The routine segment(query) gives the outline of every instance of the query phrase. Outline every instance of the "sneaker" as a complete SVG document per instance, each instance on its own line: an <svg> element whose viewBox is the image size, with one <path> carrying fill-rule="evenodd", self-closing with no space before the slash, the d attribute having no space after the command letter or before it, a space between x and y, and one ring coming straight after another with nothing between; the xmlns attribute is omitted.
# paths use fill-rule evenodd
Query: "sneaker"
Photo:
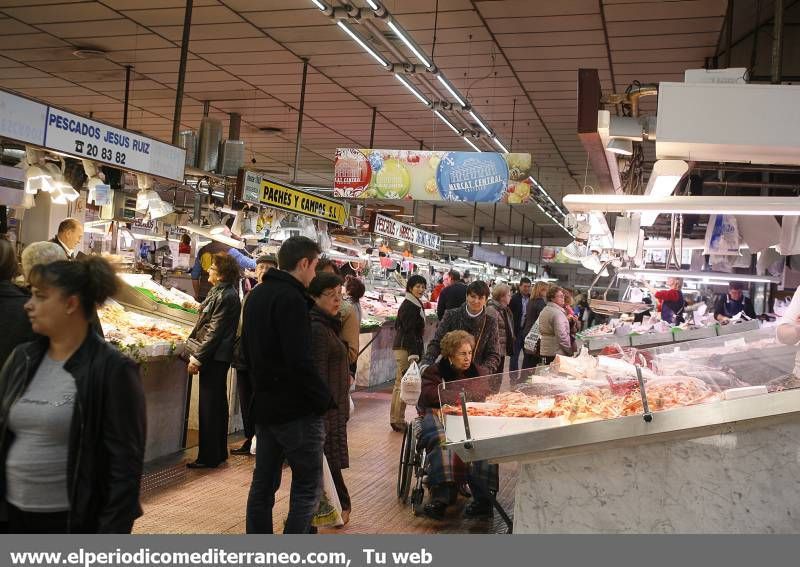
<svg viewBox="0 0 800 567"><path fill-rule="evenodd" d="M468 519L487 519L493 517L493 507L490 501L473 501L464 509L464 517Z"/></svg>

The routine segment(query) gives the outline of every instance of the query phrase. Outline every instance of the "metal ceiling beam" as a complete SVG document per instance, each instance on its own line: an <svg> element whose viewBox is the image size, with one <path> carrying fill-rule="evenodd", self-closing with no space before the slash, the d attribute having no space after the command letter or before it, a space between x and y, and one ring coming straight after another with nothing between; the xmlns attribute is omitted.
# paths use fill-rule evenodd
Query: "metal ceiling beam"
<svg viewBox="0 0 800 567"><path fill-rule="evenodd" d="M186 71L192 18L193 0L186 0L179 66L176 91L171 142L175 145L179 145L180 141L180 128Z"/></svg>

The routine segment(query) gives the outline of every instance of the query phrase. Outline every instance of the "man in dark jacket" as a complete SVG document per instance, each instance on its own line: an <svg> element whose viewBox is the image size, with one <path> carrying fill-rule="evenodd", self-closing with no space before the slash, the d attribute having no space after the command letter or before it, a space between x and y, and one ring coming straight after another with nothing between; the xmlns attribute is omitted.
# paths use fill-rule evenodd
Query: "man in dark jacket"
<svg viewBox="0 0 800 567"><path fill-rule="evenodd" d="M439 296L437 306L437 315L440 322L444 317L445 311L454 308L459 307L466 302L467 286L463 281L459 272L452 269L444 278L444 287Z"/></svg>
<svg viewBox="0 0 800 567"><path fill-rule="evenodd" d="M71 218L67 218L59 223L56 236L49 241L59 245L64 251L69 261L81 258L86 255L82 251L76 250L83 236L84 230L83 226L78 220Z"/></svg>
<svg viewBox="0 0 800 567"><path fill-rule="evenodd" d="M511 371L515 371L519 369L519 357L524 340L522 333L524 327L531 290L531 280L526 277L520 278L519 290L512 298L509 307L513 315L515 339L510 367Z"/></svg>
<svg viewBox="0 0 800 567"><path fill-rule="evenodd" d="M305 290L314 277L321 248L313 241L299 236L287 239L278 252L279 269L266 272L262 284L251 291L245 306L241 342L244 360L249 370L254 392L251 413L258 442L255 467L247 505L246 533L273 533L272 511L280 482L283 462L287 461L292 472L290 508L283 533L308 533L319 501L325 431L323 416L327 410L335 406L329 389L315 369L311 356L310 300Z"/></svg>

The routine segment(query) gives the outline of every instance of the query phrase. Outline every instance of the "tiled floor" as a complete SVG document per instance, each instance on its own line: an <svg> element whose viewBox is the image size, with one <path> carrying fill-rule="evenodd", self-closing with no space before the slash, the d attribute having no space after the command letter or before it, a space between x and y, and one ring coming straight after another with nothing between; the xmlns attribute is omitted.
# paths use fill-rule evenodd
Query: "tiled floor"
<svg viewBox="0 0 800 567"><path fill-rule="evenodd" d="M463 498L451 508L445 521L439 522L413 516L409 507L401 504L396 497L396 481L402 435L391 431L388 424L390 394L361 392L354 395L356 409L348 425L351 468L343 472L354 504L350 523L334 533L505 533L505 525L496 513L493 522L463 520L461 514L465 502ZM181 463L154 468L145 478L142 501L145 513L134 525L134 533L244 533L246 500L252 475L253 457L231 456L226 465L214 470L190 471ZM498 500L510 513L513 509L513 491L516 478L516 467L504 464L501 468L501 488ZM281 525L287 511L290 474L287 468L275 507L275 526ZM188 451L185 460L190 460L194 456Z"/></svg>

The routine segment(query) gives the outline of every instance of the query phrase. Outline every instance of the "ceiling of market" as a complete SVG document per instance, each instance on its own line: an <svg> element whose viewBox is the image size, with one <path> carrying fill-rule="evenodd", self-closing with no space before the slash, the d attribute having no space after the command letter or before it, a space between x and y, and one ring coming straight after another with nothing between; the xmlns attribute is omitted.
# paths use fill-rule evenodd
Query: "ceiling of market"
<svg viewBox="0 0 800 567"><path fill-rule="evenodd" d="M684 69L700 67L719 50L727 0L632 1L626 0L385 0L382 2L511 149L533 154L534 175L556 201L594 181L584 151L576 135L576 69L598 68L604 92L623 91L632 82L681 81ZM452 132L308 0L194 0L181 129L198 129L205 101L209 101L211 115L227 122L227 113L240 112L248 160L282 178L292 177L303 58L309 59L308 83L297 184L331 187L335 148L368 146L373 108L377 109L374 148L470 150L466 143ZM122 122L126 64L134 67L128 127L165 140L170 140L185 4L183 0L0 0L0 86L115 124ZM484 227L484 240L563 237L567 235L534 206L513 206L480 205L474 224L472 206L450 206L437 217L440 232L457 232L466 239ZM105 50L105 57L82 59L72 54L78 47ZM431 222L432 206L428 203L418 205L416 222ZM642 112L655 111L655 97L644 101ZM411 53L395 38L395 45L413 61ZM371 36L364 26L353 24L365 36ZM280 133L264 133L261 128L278 128Z"/></svg>

